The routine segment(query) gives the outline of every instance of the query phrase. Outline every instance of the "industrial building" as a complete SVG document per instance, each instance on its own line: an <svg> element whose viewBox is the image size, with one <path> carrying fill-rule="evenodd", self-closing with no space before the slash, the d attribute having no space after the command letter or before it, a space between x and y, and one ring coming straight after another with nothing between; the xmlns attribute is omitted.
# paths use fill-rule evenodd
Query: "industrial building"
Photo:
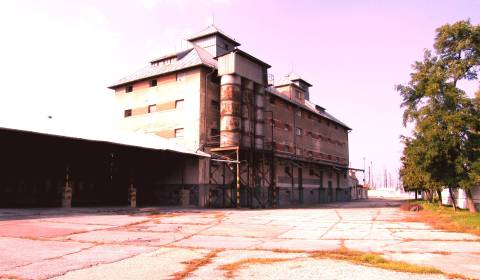
<svg viewBox="0 0 480 280"><path fill-rule="evenodd" d="M269 79L269 64L240 49L240 43L213 25L188 39L190 48L153 59L142 69L121 79L110 86L114 92L116 101L121 110L121 129L168 138L193 151L200 151L208 155L192 162L194 171L190 183L167 184L158 182L149 189L168 197L182 192L185 196L196 196L184 200L203 207L273 207L350 200L353 196L351 182L359 182L349 179L349 151L348 135L351 129L344 123L327 112L325 108L310 101L312 85L296 73L291 73L279 79ZM172 171L182 167L173 161L168 164ZM163 172L164 164L154 167L159 172ZM139 196L142 191L140 186L137 190Z"/></svg>

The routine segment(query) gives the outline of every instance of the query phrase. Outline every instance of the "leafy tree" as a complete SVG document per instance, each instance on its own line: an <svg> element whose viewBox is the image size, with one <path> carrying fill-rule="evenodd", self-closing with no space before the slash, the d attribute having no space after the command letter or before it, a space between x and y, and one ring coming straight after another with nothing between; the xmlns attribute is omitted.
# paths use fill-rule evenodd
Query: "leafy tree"
<svg viewBox="0 0 480 280"><path fill-rule="evenodd" d="M457 87L457 83L462 80L478 80L478 74L480 66L480 26L474 26L468 21L460 21L451 25L447 24L437 29L437 34L434 45L435 54L428 50L425 51L423 61L417 61L413 66L410 82L406 85L400 85L396 87L403 99L401 106L404 108L403 125L412 122L415 126L414 136L406 144L404 153L402 175L403 181L413 178L421 178L422 187L431 191L439 191L440 186L447 186L454 202L453 189L460 187L466 190L470 210L475 211L470 190L474 186L480 183L479 178L480 165L479 160L479 128L480 122L479 97L472 99L468 97L464 91Z"/></svg>

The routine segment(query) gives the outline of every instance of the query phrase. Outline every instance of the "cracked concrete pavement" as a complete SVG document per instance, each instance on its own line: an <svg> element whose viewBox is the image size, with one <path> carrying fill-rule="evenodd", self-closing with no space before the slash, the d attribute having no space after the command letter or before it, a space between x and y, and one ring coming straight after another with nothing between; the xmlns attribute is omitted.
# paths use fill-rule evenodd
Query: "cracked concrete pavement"
<svg viewBox="0 0 480 280"><path fill-rule="evenodd" d="M470 278L480 278L480 237L469 234L446 232L434 229L423 223L402 222L402 218L412 214L398 210L401 200L372 198L366 201L326 204L308 208L240 210L222 209L145 208L133 210L122 208L27 209L0 209L0 278L29 279L97 279L103 277L111 279L171 279L175 273L184 270L189 262L204 257L215 248L221 250L210 262L193 271L187 278L196 279L220 279L226 277L221 265L248 258L285 258L290 261L244 267L236 274L235 278L284 279L301 278L344 279L358 278L373 279L448 279L443 275L420 275L396 272L356 265L341 261L310 259L306 253L310 251L336 249L343 245L351 249L381 253L388 259L404 261L417 264L433 266L447 273L460 274Z"/></svg>

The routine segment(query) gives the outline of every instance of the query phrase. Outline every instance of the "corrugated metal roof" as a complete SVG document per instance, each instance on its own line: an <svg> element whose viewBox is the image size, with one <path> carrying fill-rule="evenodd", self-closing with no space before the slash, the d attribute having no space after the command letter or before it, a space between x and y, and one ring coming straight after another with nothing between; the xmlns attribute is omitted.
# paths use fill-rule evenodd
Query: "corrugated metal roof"
<svg viewBox="0 0 480 280"><path fill-rule="evenodd" d="M347 126L347 125L328 113L321 107L323 110L317 110L316 107L317 105L307 100L305 100L305 104L300 103L287 97L283 95L277 90L273 87L269 87L265 90L270 93L282 99L298 106L318 115L325 118L330 120L350 130L351 130L351 128Z"/></svg>
<svg viewBox="0 0 480 280"><path fill-rule="evenodd" d="M239 44L235 39L228 35L224 32L214 25L210 25L210 26L194 35L187 39L188 41L192 41L196 39L202 38L210 35L217 34L217 33L220 34L224 37L233 42L236 46L240 46L240 42Z"/></svg>
<svg viewBox="0 0 480 280"><path fill-rule="evenodd" d="M194 44L192 44L192 48L188 50L180 52L174 55L165 56L162 58L166 58L176 56L176 60L168 64L158 64L160 65L151 64L141 69L134 73L119 80L110 86L108 87L112 89L118 86L127 84L131 82L148 78L184 69L190 68L195 66L204 65L213 68L217 68L217 62L208 52ZM158 61L159 59L153 61Z"/></svg>
<svg viewBox="0 0 480 280"><path fill-rule="evenodd" d="M54 119L50 119L40 122L22 122L8 123L0 121L0 129L12 130L24 132L28 132L49 135L89 141L109 143L141 148L174 152L204 157L209 157L209 155L200 151L194 151L175 142L174 139L167 139L159 136L133 132L101 128L76 128L71 125L64 125L57 123Z"/></svg>

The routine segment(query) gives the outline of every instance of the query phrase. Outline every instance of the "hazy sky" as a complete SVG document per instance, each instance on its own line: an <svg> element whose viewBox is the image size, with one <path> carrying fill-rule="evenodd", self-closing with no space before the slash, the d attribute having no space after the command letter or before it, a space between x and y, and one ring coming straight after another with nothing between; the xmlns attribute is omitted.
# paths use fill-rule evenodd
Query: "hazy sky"
<svg viewBox="0 0 480 280"><path fill-rule="evenodd" d="M402 126L399 94L394 89L394 85L408 82L411 64L422 57L423 49L432 47L435 29L443 24L470 18L473 24L480 24L480 1L279 1L211 0L71 1L44 1L0 0L0 81L0 120L4 122L40 122L52 114L55 120L84 128L110 126L120 115L115 109L112 91L105 87L142 67L151 59L165 52L182 46L181 40L206 27L214 19L215 24L242 44L241 48L272 65L270 73L279 78L293 69L313 85L311 99L351 127L350 140L350 159L353 167L363 168L363 156L368 166L371 161L378 177L385 167L394 175L399 166L399 158L402 148L398 135L408 133ZM472 92L478 85L469 84L466 89Z"/></svg>

